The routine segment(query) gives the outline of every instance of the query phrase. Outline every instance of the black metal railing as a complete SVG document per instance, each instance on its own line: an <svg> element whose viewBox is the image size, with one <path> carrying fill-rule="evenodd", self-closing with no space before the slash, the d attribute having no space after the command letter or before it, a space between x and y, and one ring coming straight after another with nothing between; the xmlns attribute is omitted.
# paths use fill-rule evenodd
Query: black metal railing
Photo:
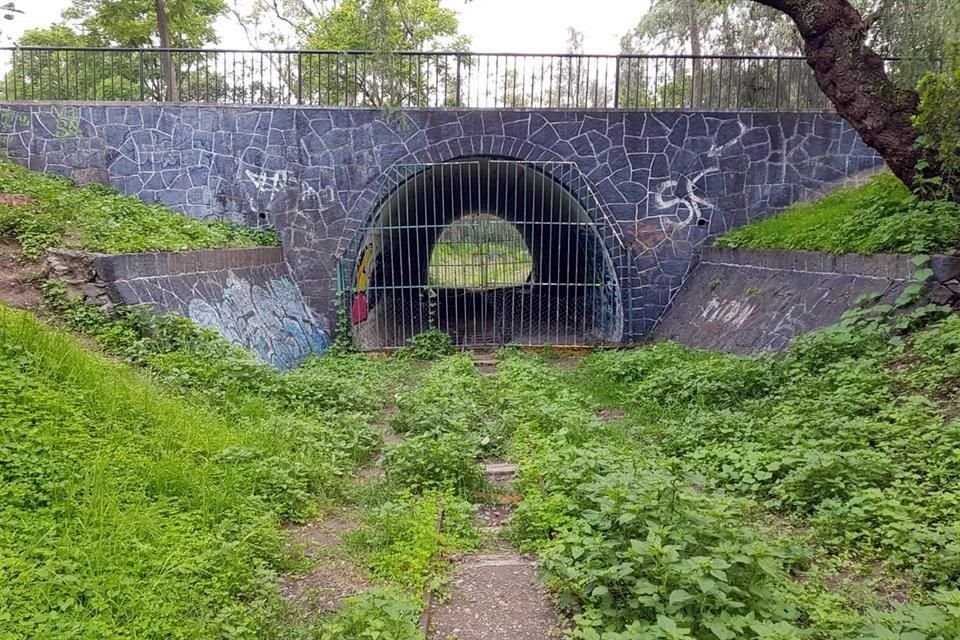
<svg viewBox="0 0 960 640"><path fill-rule="evenodd" d="M0 100L129 101L424 108L655 109L821 111L831 109L805 60L799 57L753 56L623 55L475 53L467 52L404 52L195 49L137 49L15 47L0 49L0 59L6 62L0 88ZM887 60L889 72L902 82L912 85L934 66L928 61Z"/></svg>

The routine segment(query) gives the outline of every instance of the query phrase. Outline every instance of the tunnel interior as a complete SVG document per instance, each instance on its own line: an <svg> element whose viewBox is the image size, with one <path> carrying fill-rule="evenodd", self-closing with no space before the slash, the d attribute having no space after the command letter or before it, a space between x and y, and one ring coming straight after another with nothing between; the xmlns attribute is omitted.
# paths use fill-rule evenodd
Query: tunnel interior
<svg viewBox="0 0 960 640"><path fill-rule="evenodd" d="M538 165L484 158L474 158L452 162L406 167L379 202L358 243L352 270L349 311L356 345L365 350L402 348L411 337L434 327L449 334L456 345L464 348L505 345L588 345L617 342L622 334L623 312L616 270L598 229L584 203L590 191L582 176L567 165Z"/></svg>

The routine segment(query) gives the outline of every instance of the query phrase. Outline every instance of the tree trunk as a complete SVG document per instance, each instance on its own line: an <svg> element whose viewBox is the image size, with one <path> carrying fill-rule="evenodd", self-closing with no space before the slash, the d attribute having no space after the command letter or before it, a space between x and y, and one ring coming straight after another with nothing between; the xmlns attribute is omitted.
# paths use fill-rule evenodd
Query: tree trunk
<svg viewBox="0 0 960 640"><path fill-rule="evenodd" d="M913 185L917 164L923 154L916 146L918 133L911 123L918 110L919 97L916 92L897 87L886 74L882 58L865 44L867 27L860 13L846 0L752 0L787 14L796 25L804 42L805 57L813 69L819 87L832 102L838 114L848 121L860 134L864 142L878 151L894 174L909 186Z"/></svg>
<svg viewBox="0 0 960 640"><path fill-rule="evenodd" d="M178 89L177 73L173 63L171 51L169 51L170 45L170 36L168 20L165 4L165 0L155 0L155 4L160 45L163 50L161 54L161 65L166 87L165 98L167 102L177 102L179 98Z"/></svg>
<svg viewBox="0 0 960 640"><path fill-rule="evenodd" d="M693 109L701 108L704 82L703 71L703 62L700 58L702 54L702 44L699 14L700 8L698 0L687 0L687 5L689 25L689 35L691 44L692 64L692 82L691 99Z"/></svg>

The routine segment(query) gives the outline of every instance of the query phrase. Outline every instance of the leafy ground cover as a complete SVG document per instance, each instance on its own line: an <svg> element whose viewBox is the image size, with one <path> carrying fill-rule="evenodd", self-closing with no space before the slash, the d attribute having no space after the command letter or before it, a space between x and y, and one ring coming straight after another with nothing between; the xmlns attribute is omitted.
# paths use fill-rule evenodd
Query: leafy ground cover
<svg viewBox="0 0 960 640"><path fill-rule="evenodd" d="M732 248L767 249L788 249L846 253L873 254L877 253L954 254L960 246L960 204L944 201L924 201L911 194L901 182L892 175L880 174L860 188L838 190L814 202L794 205L778 215L733 230L716 239L717 246Z"/></svg>
<svg viewBox="0 0 960 640"><path fill-rule="evenodd" d="M513 521L515 539L527 548L538 551L553 586L577 612L577 637L610 640L650 638L840 638L957 638L960 628L958 554L957 405L959 317L928 307L914 317L893 322L883 310L855 312L840 325L799 339L784 357L743 358L690 350L668 342L635 351L595 353L572 373L560 377L541 362L518 355L502 366L498 391L505 418L516 423L512 454L522 462L523 500ZM626 418L609 425L595 418L592 407L625 407Z"/></svg>
<svg viewBox="0 0 960 640"><path fill-rule="evenodd" d="M397 477L369 486L356 486L356 471L381 445L382 433L371 427L396 388L413 383L423 368L411 356L379 362L354 353L317 358L290 372L278 372L236 346L182 318L127 308L110 317L65 296L61 286L48 285L46 309L71 329L90 338L110 359L97 355L25 314L0 308L0 368L2 383L0 446L0 537L5 546L0 565L0 637L367 638L420 638L418 622L424 586L443 574L447 554L476 545L472 506L443 485L435 489ZM354 504L365 516L348 543L355 561L366 565L380 584L331 617L303 618L278 596L277 575L302 569L284 547L280 524L317 518L331 504ZM445 526L436 530L436 516L442 508Z"/></svg>
<svg viewBox="0 0 960 640"><path fill-rule="evenodd" d="M481 376L467 355L449 353L449 343L428 335L402 356L380 361L349 353L312 360L283 374L188 321L126 309L113 318L66 298L55 284L47 287L47 309L110 356L108 360L23 314L0 311L0 555L0 637L205 637L423 640L417 624L424 588L441 590L449 554L477 546L472 504L487 491L477 459L495 454L521 463L518 489L524 496L510 523L511 539L537 555L553 592L575 621L574 637L601 640L676 639L948 640L960 637L960 410L960 317L930 305L909 313L887 307L864 307L834 327L801 338L783 355L748 358L691 350L668 342L630 351L598 351L571 368L554 367L552 357L503 350L496 376ZM328 504L348 504L359 514L360 528L347 536L348 551L379 583L332 616L309 619L294 615L276 592L277 575L299 568L283 548L280 523L314 519ZM404 439L383 449L384 480L356 485L354 472L381 448L381 407L396 402L392 426Z"/></svg>
<svg viewBox="0 0 960 640"><path fill-rule="evenodd" d="M105 253L124 253L276 245L278 239L273 231L260 231L226 222L194 220L157 204L148 205L133 197L121 195L108 187L98 185L76 188L69 181L53 175L36 173L8 161L0 161L0 194L11 194L0 200L0 236L11 236L19 242L25 257L34 259L50 246L61 246Z"/></svg>

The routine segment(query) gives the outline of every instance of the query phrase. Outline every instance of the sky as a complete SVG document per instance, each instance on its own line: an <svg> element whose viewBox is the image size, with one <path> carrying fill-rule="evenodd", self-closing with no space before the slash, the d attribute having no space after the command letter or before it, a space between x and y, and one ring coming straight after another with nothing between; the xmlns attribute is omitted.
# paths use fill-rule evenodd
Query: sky
<svg viewBox="0 0 960 640"><path fill-rule="evenodd" d="M617 53L620 37L634 26L649 4L649 0L471 0L441 0L442 4L460 13L461 31L472 38L471 49L478 52L552 53L566 51L567 27L573 26L584 34L584 50L588 53ZM16 3L27 12L15 20L4 24L3 44L15 42L25 29L47 26L57 21L70 0L20 0ZM229 20L221 20L218 26L222 47L248 48L248 44L238 26Z"/></svg>

